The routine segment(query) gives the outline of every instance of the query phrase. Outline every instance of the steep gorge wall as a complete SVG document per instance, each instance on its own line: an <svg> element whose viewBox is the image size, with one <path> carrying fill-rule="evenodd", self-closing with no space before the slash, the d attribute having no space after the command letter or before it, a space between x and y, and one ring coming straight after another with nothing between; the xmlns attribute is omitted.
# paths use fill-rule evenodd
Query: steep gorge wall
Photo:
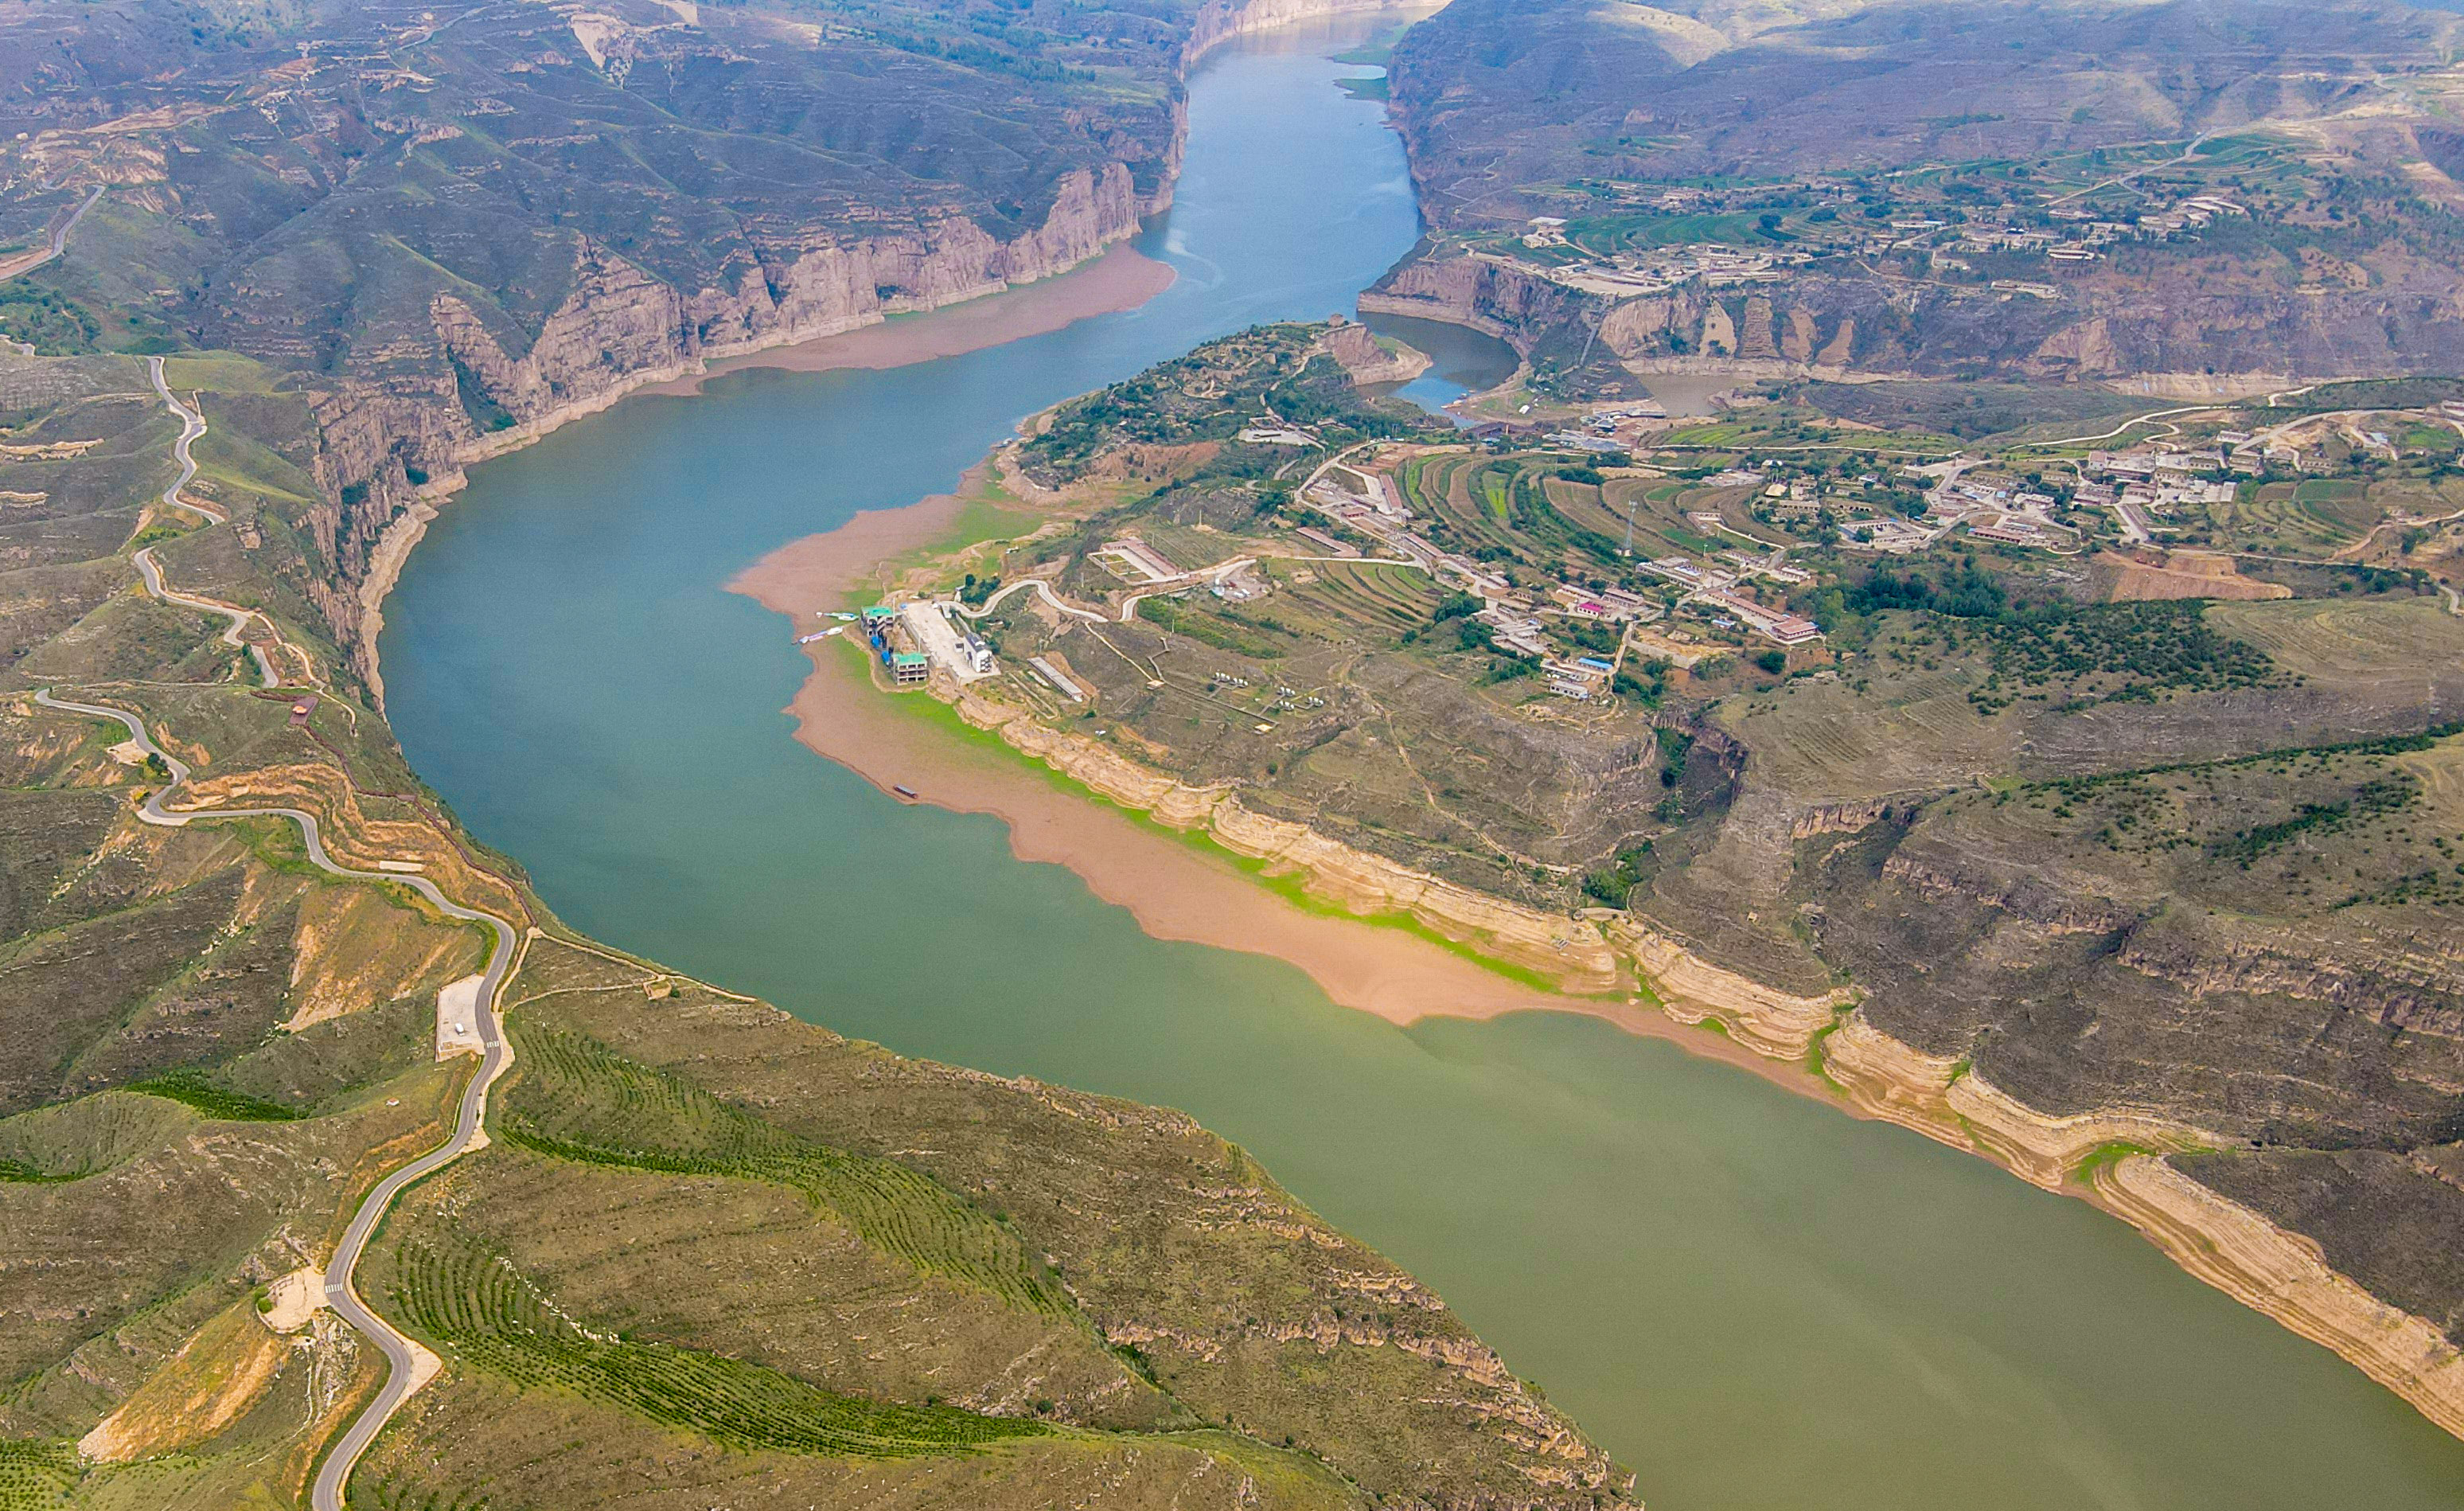
<svg viewBox="0 0 2464 1511"><path fill-rule="evenodd" d="M734 288L676 288L600 243L581 244L571 292L519 351L460 298L439 295L429 308L437 359L400 376L342 379L313 399L323 441L318 471L327 500L306 522L334 572L310 591L360 675L378 688L374 643L383 595L438 501L461 486L463 465L514 449L643 387L696 371L707 360L834 335L901 314L932 310L1064 272L1135 233L1143 218L1170 205L1186 127L1185 107L1176 100L1172 136L1159 163L1115 161L1067 176L1040 226L1004 242L961 214L891 234L851 238L816 225L805 243ZM1326 16L1388 9L1373 0L1211 0L1195 14L1181 67L1233 37ZM511 422L482 431L464 401L466 389ZM1136 186L1142 171L1155 189L1142 195Z"/></svg>
<svg viewBox="0 0 2464 1511"><path fill-rule="evenodd" d="M370 615L404 550L383 544L388 527L417 529L432 500L460 486L462 465L524 445L566 421L606 407L635 389L694 371L708 359L828 336L905 313L933 309L1063 272L1132 234L1156 204L1136 194L1130 165L1118 161L1065 179L1045 221L1026 234L1001 242L963 215L893 235L846 239L818 227L803 251L736 289L679 290L594 241L581 244L571 291L524 350L513 352L470 305L451 295L437 296L429 310L441 362L411 378L345 381L319 396L316 408L324 438L319 477L333 502L310 522L339 579L319 585L317 601L364 677L375 672ZM511 419L505 427L482 432L462 400L465 384Z"/></svg>
<svg viewBox="0 0 2464 1511"><path fill-rule="evenodd" d="M1581 292L1501 263L1424 248L1362 299L1363 309L1453 322L1503 337L1528 357L1545 345L1604 347L1635 370L1724 372L1746 376L1995 376L2040 381L2249 374L2279 381L2453 370L2464 364L2464 301L2450 288L2294 289L2213 284L2189 264L2142 285L2107 276L2067 278L2053 300L1948 285L1910 285L1811 272L1748 289L1707 289L1698 284L1618 301Z"/></svg>

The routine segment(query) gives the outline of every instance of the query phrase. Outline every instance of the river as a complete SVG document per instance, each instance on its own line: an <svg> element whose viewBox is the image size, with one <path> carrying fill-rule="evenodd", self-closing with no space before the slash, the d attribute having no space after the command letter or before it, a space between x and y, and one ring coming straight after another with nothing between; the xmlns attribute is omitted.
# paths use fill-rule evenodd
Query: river
<svg viewBox="0 0 2464 1511"><path fill-rule="evenodd" d="M1296 1194L1435 1285L1474 1327L1631 1467L1655 1510L2026 1511L2456 1506L2464 1498L2464 1448L2333 1356L2186 1277L2123 1224L1957 1153L1594 1020L1550 1012L1400 1027L1334 1006L1301 972L1269 959L1153 940L1065 870L1016 861L998 820L902 806L795 744L781 712L807 669L776 618L722 585L781 543L947 488L1023 414L1254 321L1342 311L1418 234L1401 152L1376 106L1339 91L1333 31L1253 38L1213 54L1192 82L1188 157L1176 209L1140 242L1180 278L1147 306L992 350L889 371L733 373L697 397L640 397L479 469L415 552L389 605L383 652L394 722L415 766L485 840L519 856L561 915L593 935L896 1050L1180 1107L1253 1149Z"/></svg>

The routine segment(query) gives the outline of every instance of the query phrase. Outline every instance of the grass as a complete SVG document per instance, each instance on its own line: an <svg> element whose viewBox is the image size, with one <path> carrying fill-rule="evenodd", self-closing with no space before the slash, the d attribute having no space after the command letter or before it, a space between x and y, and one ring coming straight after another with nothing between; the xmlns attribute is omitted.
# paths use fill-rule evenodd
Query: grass
<svg viewBox="0 0 2464 1511"><path fill-rule="evenodd" d="M844 1221L869 1244L930 1275L990 1292L1019 1309L1055 1317L1073 1313L1067 1297L1007 1226L929 1177L891 1161L859 1156L800 1139L659 1071L621 1057L585 1035L516 1029L520 1069L503 1102L500 1131L507 1142L557 1159L676 1174L713 1175L770 1182L790 1188Z"/></svg>
<svg viewBox="0 0 2464 1511"><path fill-rule="evenodd" d="M2068 1176L2073 1182L2085 1186L2094 1186L2099 1177L2110 1171L2125 1159L2135 1156L2160 1157L2167 1151L2129 1141L2113 1141L2100 1144L2079 1159L2071 1168Z"/></svg>
<svg viewBox="0 0 2464 1511"><path fill-rule="evenodd" d="M826 1391L772 1368L676 1345L635 1342L588 1329L562 1311L506 1258L471 1244L446 1248L421 1244L403 1250L393 1297L405 1321L474 1365L531 1389L567 1390L740 1449L886 1458L950 1455L1007 1439L1045 1435L1052 1430L1033 1421L991 1417L952 1408L888 1405Z"/></svg>
<svg viewBox="0 0 2464 1511"><path fill-rule="evenodd" d="M1854 1009L1849 1008L1837 1009L1831 1022L1815 1032L1810 1039L1804 1062L1809 1073L1836 1094L1845 1096L1848 1088L1828 1072L1826 1040L1844 1027Z"/></svg>
<svg viewBox="0 0 2464 1511"><path fill-rule="evenodd" d="M131 1083L126 1090L184 1103L210 1120L232 1122L287 1122L302 1120L308 1114L287 1105L225 1088L209 1080L204 1072L191 1068L171 1071Z"/></svg>
<svg viewBox="0 0 2464 1511"><path fill-rule="evenodd" d="M51 1173L24 1161L0 1156L0 1184L60 1184L78 1178L74 1175Z"/></svg>
<svg viewBox="0 0 2464 1511"><path fill-rule="evenodd" d="M73 1443L64 1440L0 1438L0 1511L47 1511L63 1503L80 1477Z"/></svg>
<svg viewBox="0 0 2464 1511"><path fill-rule="evenodd" d="M281 374L251 358L232 352L206 352L168 357L165 364L165 382L176 392L198 389L221 392L273 393Z"/></svg>

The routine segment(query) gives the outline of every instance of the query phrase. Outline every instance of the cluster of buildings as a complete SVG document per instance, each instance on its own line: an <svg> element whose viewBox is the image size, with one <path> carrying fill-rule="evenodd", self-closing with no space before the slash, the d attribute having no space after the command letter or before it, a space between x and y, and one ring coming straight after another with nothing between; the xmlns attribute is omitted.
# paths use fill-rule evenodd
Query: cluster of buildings
<svg viewBox="0 0 2464 1511"><path fill-rule="evenodd" d="M1618 252L1609 256L1546 264L1483 253L1474 254L1521 273L1611 299L1623 299L1665 292L1699 278L1709 289L1782 280L1788 269L1811 262L1813 255L1806 251L1745 249L1712 242ZM1524 246L1538 250L1566 247L1562 218L1536 216L1523 239Z"/></svg>
<svg viewBox="0 0 2464 1511"><path fill-rule="evenodd" d="M2217 447L2189 452L2142 447L2121 452L2096 451L2080 465L2081 484L2074 493L2075 503L2112 510L2119 520L2126 542L2145 543L2156 526L2152 516L2233 500L2237 485L2226 474L2259 472L2269 458L2267 451L2245 433L2229 432L2219 436Z"/></svg>
<svg viewBox="0 0 2464 1511"><path fill-rule="evenodd" d="M1972 272L1962 254L2017 254L2073 265L2098 261L2113 245L2128 240L2167 240L2193 233L2222 217L2249 214L2244 207L2220 195L2202 193L2120 220L2101 218L2097 210L2076 203L1972 207L1938 214L1917 210L1879 223L1825 215L1822 224L1800 228L1798 246L1759 248L1705 243L1620 251L1608 256L1581 255L1567 238L1567 220L1558 216L1532 216L1520 239L1524 249L1552 255L1541 260L1477 251L1471 255L1576 290L1617 300L1664 293L1693 282L1711 289L1779 281L1818 256L1839 253L1925 253L1936 268ZM1618 196L1621 204L1687 214L1735 203L1713 191L1672 188L1653 197ZM1848 187L1836 183L1758 186L1755 204L1768 203L1771 192L1797 187L1837 207L1855 197ZM2058 298L2055 285L2003 278L1992 287L2007 297Z"/></svg>
<svg viewBox="0 0 2464 1511"><path fill-rule="evenodd" d="M936 667L962 684L997 675L998 665L990 646L979 635L952 623L958 608L955 602L938 602L917 599L899 604L875 606L863 610L859 620L869 644L896 686L923 685Z"/></svg>
<svg viewBox="0 0 2464 1511"><path fill-rule="evenodd" d="M1785 550L1775 550L1768 556L1756 557L1734 551L1722 553L1729 567L1700 563L1683 556L1661 557L1643 564L1643 569L1688 589L1683 603L1692 604L1713 614L1714 622L1730 621L1782 647L1793 647L1823 638L1817 624L1782 608L1771 608L1739 590L1746 578L1759 577L1788 585L1809 581L1807 573L1785 565Z"/></svg>
<svg viewBox="0 0 2464 1511"><path fill-rule="evenodd" d="M1424 567L1441 582L1452 582L1485 600L1503 598L1511 591L1511 584L1504 577L1463 554L1445 551L1410 527L1414 515L1402 501L1395 480L1381 474L1363 474L1349 468L1329 468L1304 490L1301 500L1378 543L1381 546ZM1322 532L1303 532L1319 544L1332 541ZM1356 554L1343 548L1335 554Z"/></svg>
<svg viewBox="0 0 2464 1511"><path fill-rule="evenodd" d="M1441 581L1459 587L1484 600L1472 618L1488 629L1492 642L1501 652L1539 662L1553 693L1583 700L1604 693L1617 670L1616 661L1594 656L1560 656L1546 631L1546 616L1623 626L1660 620L1666 611L1660 603L1625 589L1559 583L1534 597L1517 590L1507 579L1468 558L1442 550L1410 528L1412 514L1401 502L1390 478L1334 467L1305 490L1303 500L1403 557L1418 562ZM1820 639L1821 630L1809 619L1765 606L1737 589L1744 578L1759 576L1784 585L1806 582L1809 574L1786 565L1784 549L1761 556L1727 551L1728 566L1701 566L1678 556L1644 564L1644 569L1688 587L1687 600L1786 648ZM1303 531L1304 537L1328 542L1321 532Z"/></svg>
<svg viewBox="0 0 2464 1511"><path fill-rule="evenodd" d="M2059 502L2055 497L2024 487L2019 478L1997 469L1952 469L1928 495L1925 523L1932 526L1935 539L1964 524L1970 538L1988 543L2031 547L2049 547L2057 544L2053 512Z"/></svg>

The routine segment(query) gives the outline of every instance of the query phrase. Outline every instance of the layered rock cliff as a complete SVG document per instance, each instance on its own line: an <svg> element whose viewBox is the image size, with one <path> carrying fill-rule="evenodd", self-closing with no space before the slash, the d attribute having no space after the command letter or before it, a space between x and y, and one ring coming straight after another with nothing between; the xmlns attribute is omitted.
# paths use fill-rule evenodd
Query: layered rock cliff
<svg viewBox="0 0 2464 1511"><path fill-rule="evenodd" d="M314 516L314 528L340 579L320 586L319 603L365 676L374 666L362 592L387 527L411 515L427 478L430 497L457 486L463 464L522 445L571 418L605 408L632 389L696 369L705 360L835 334L900 314L933 309L1063 272L1130 235L1165 196L1140 197L1128 163L1067 175L1042 224L1005 242L960 215L917 230L856 238L815 227L808 246L733 288L684 289L651 275L601 241L581 242L567 293L525 349L514 350L464 298L439 293L429 305L437 361L388 380L345 380L320 394L317 407L325 440L319 472L332 503ZM480 413L494 415L496 428L481 429Z"/></svg>
<svg viewBox="0 0 2464 1511"><path fill-rule="evenodd" d="M604 237L576 242L561 299L527 331L451 288L428 299L426 329L389 344L375 373L346 372L316 387L314 406L324 435L317 475L327 500L309 523L335 574L312 592L363 676L374 679L375 608L436 500L459 487L463 465L517 447L642 387L696 370L706 360L825 337L903 314L934 309L1061 273L1136 233L1143 218L1170 205L1185 130L1185 104L1175 82L1162 142L1125 129L1113 136L1131 154L1062 174L1041 221L1005 239L956 208L930 213L912 227L856 233L824 221L730 261L726 279L705 286L660 275ZM1297 22L1380 7L1373 0L1210 0L1192 15L1179 70L1227 39Z"/></svg>
<svg viewBox="0 0 2464 1511"><path fill-rule="evenodd" d="M1616 301L1485 258L1441 253L1407 261L1362 300L1364 309L1449 321L1503 337L1528 357L1550 347L1588 348L1638 371L1723 371L1753 376L1875 374L1953 377L1988 370L2020 380L2115 379L2152 374L2266 374L2289 379L2452 370L2464 362L2464 309L2453 288L2387 286L2340 290L2217 286L2191 265L2139 282L2108 276L2067 278L2057 299L2017 298L1984 287L1897 287L1876 279L1806 273L1752 293L1693 286Z"/></svg>

